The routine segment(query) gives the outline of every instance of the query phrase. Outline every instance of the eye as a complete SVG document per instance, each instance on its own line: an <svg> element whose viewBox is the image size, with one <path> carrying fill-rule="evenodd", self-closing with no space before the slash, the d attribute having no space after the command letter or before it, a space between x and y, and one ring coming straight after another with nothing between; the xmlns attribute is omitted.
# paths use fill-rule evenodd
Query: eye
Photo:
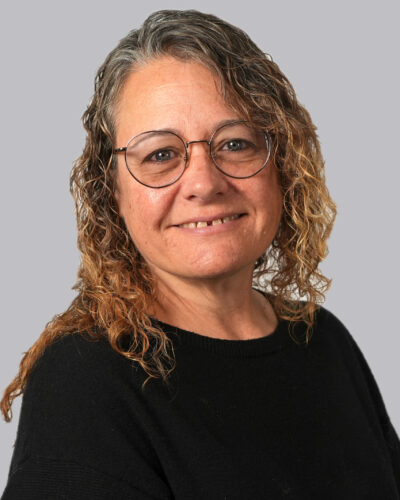
<svg viewBox="0 0 400 500"><path fill-rule="evenodd" d="M242 139L236 138L235 139L231 139L226 142L225 143L221 149L224 150L233 152L240 151L241 151L248 148L249 144L246 140Z"/></svg>
<svg viewBox="0 0 400 500"><path fill-rule="evenodd" d="M176 158L178 155L177 153L170 149L162 149L154 152L149 155L145 158L145 161L147 161L159 163L165 162Z"/></svg>

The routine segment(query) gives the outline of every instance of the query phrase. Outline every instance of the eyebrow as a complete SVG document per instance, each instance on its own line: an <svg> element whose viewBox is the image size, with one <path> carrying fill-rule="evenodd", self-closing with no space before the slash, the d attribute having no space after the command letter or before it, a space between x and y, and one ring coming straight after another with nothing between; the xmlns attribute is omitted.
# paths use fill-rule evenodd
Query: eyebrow
<svg viewBox="0 0 400 500"><path fill-rule="evenodd" d="M233 117L231 118L222 120L214 124L212 128L211 133L212 133L219 128L223 126L233 122L241 121L243 120L238 117ZM167 127L165 128L160 128L155 130L165 132L171 132L180 136L182 131L178 131L180 130L173 128Z"/></svg>

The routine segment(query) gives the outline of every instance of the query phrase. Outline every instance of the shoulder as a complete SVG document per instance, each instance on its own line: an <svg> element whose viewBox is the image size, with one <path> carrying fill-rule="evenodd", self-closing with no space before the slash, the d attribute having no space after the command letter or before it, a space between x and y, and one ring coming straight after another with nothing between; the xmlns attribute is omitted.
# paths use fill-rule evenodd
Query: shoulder
<svg viewBox="0 0 400 500"><path fill-rule="evenodd" d="M315 320L313 328L313 332L316 341L320 340L328 343L337 345L344 349L352 348L355 343L355 340L345 325L333 312L322 306L319 306L316 311L315 316Z"/></svg>
<svg viewBox="0 0 400 500"><path fill-rule="evenodd" d="M67 362L80 365L84 362L91 362L106 358L110 360L117 354L112 348L105 336L96 340L92 339L84 332L82 333L75 333L67 334L57 338L46 347L34 368L52 367L55 368L59 366L59 362Z"/></svg>
<svg viewBox="0 0 400 500"><path fill-rule="evenodd" d="M330 311L325 308L321 307L316 315L315 330L316 335L315 337L316 343L320 342L326 352L334 353L331 357L334 361L335 370L339 370L341 366L345 366L345 368L350 377L349 382L355 387L360 400L369 401L379 419L381 427L385 435L389 435L393 430L380 389L368 362L357 342L341 321Z"/></svg>
<svg viewBox="0 0 400 500"><path fill-rule="evenodd" d="M138 440L142 439L138 427L137 413L141 398L141 380L140 372L134 364L113 350L107 340L90 341L79 334L71 334L55 341L47 347L35 366L28 380L23 396L13 464L14 468L28 456L40 456L76 460L83 464L88 463L102 470L109 467L107 456L114 456L115 470L124 465L118 457L118 450L122 453L129 441L128 436L136 436Z"/></svg>
<svg viewBox="0 0 400 500"><path fill-rule="evenodd" d="M69 414L71 421L78 420L84 415L88 417L117 406L127 392L131 394L140 388L142 373L139 366L113 350L107 339L93 341L80 334L69 334L48 345L34 366L26 385L23 398L24 415L30 415L30 421L37 421L43 418L56 420L58 416Z"/></svg>
<svg viewBox="0 0 400 500"><path fill-rule="evenodd" d="M373 374L363 353L355 339L343 323L332 312L322 306L317 312L311 344L314 342L315 350L323 354L324 359L329 360L336 370L345 369L355 384L367 390L373 397L378 405L382 405L381 397Z"/></svg>
<svg viewBox="0 0 400 500"><path fill-rule="evenodd" d="M352 334L341 320L331 311L325 307L319 306L315 314L315 318L310 342L310 346L311 351L320 355L327 361L329 360L332 366L341 367L345 368L348 373L354 376L370 379L371 371L359 346Z"/></svg>
<svg viewBox="0 0 400 500"><path fill-rule="evenodd" d="M76 333L66 335L55 340L47 346L42 354L34 366L29 380L36 383L40 382L49 383L49 376L53 384L58 381L71 384L75 381L81 383L89 378L99 378L104 379L110 376L121 375L127 368L132 369L133 363L120 354L115 351L105 337L100 339L93 340L83 333Z"/></svg>
<svg viewBox="0 0 400 500"><path fill-rule="evenodd" d="M105 483L100 481L99 474L110 478L104 481L111 485L112 480L127 482L134 487L143 485L147 477L153 488L162 487L161 482L156 473L157 458L150 442L151 429L148 423L147 401L142 393L142 380L146 378L140 367L113 350L107 339L92 341L80 334L69 334L49 344L34 367L24 392L16 441L9 475L16 484L28 484L30 479L35 480L37 488L43 487L43 491L52 488L63 491L83 481L91 493L95 486L102 489ZM121 498L135 497L136 490L124 489L122 483L115 483L115 488L121 488ZM75 498L79 493L68 495L64 498ZM40 498L51 498L45 494ZM119 489L113 492L118 496Z"/></svg>
<svg viewBox="0 0 400 500"><path fill-rule="evenodd" d="M309 327L305 319L287 321L288 326L291 336L296 343L300 345L308 345L311 350L328 349L336 349L348 350L355 341L345 325L335 314L325 307L321 305L313 305L314 310L312 323ZM290 310L297 312L306 310L311 304L301 301L290 301L289 305Z"/></svg>

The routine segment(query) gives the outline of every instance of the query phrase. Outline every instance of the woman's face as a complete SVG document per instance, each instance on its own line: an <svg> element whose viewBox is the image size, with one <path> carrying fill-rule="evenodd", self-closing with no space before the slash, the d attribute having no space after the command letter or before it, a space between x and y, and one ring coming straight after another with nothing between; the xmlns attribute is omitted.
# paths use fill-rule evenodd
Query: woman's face
<svg viewBox="0 0 400 500"><path fill-rule="evenodd" d="M135 244L156 277L190 279L218 278L245 271L251 276L255 260L262 255L271 243L277 231L281 216L282 197L275 165L270 164L255 176L247 179L236 179L228 177L216 169L209 155L206 142L189 145L189 163L182 177L174 184L160 189L150 188L138 183L129 173L123 156L119 154L116 195L120 213ZM162 57L145 65L130 75L122 91L116 112L116 147L125 146L131 137L145 131L165 128L174 130L186 141L208 139L222 121L241 119L226 104L218 90L218 82L211 72L199 63L179 61L170 57ZM181 227L187 222L210 221L233 215L241 215L237 219L220 224L203 227Z"/></svg>

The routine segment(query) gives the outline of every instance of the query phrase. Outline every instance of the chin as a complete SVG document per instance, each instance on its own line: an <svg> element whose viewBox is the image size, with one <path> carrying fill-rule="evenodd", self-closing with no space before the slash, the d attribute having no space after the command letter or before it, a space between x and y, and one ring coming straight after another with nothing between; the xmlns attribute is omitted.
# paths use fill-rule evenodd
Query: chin
<svg viewBox="0 0 400 500"><path fill-rule="evenodd" d="M186 268L181 267L180 273L182 277L196 279L210 279L225 278L240 273L243 269L247 268L252 270L254 263L232 262L228 262L216 263L214 260L209 262L197 262L195 266Z"/></svg>

